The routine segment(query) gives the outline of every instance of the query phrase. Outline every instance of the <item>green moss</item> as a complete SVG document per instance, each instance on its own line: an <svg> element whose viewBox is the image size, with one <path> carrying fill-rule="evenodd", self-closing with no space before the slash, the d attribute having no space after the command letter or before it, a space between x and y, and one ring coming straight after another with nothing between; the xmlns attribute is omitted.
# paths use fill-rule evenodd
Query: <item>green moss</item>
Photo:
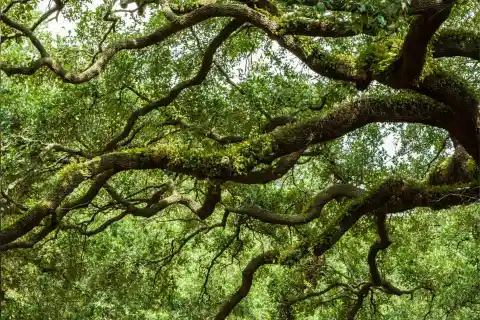
<svg viewBox="0 0 480 320"><path fill-rule="evenodd" d="M88 173L88 167L84 164L86 163L73 163L66 166L59 171L58 172L55 177L54 180L55 183L63 187L67 187L73 180L75 175L79 174L80 175L87 175Z"/></svg>
<svg viewBox="0 0 480 320"><path fill-rule="evenodd" d="M471 30L465 29L462 28L458 29L447 28L438 33L433 42L437 42L443 38L447 38L461 44L463 42L468 42L472 40L472 38L476 38L479 37L479 33Z"/></svg>
<svg viewBox="0 0 480 320"><path fill-rule="evenodd" d="M478 169L476 164L473 158L469 158L464 165L464 167L468 173L474 174L477 173Z"/></svg>
<svg viewBox="0 0 480 320"><path fill-rule="evenodd" d="M299 44L307 56L313 55L313 54L315 51L315 49L318 49L318 44L315 43L310 37L306 36L297 36L296 38Z"/></svg>
<svg viewBox="0 0 480 320"><path fill-rule="evenodd" d="M425 84L432 88L432 90L448 90L449 93L453 95L457 95L461 97L468 98L478 99L479 98L478 94L474 88L466 81L462 78L457 75L451 70L441 68L437 66L433 67L433 62L431 68L426 68L422 75L422 79L428 76L436 79L435 80Z"/></svg>
<svg viewBox="0 0 480 320"><path fill-rule="evenodd" d="M386 40L374 42L365 47L358 57L357 62L357 68L361 70L367 70L371 71L374 75L386 71L389 66L397 59L401 50L403 43L403 38L393 37Z"/></svg>
<svg viewBox="0 0 480 320"><path fill-rule="evenodd" d="M448 174L448 171L453 161L453 157L449 157L445 159L436 167L436 171L441 174L444 175Z"/></svg>
<svg viewBox="0 0 480 320"><path fill-rule="evenodd" d="M53 203L51 201L47 200L42 200L38 205L40 208L44 210L53 207Z"/></svg>
<svg viewBox="0 0 480 320"><path fill-rule="evenodd" d="M476 181L476 177L478 173L478 169L475 162L471 157L465 158L456 159L455 156L450 156L444 160L436 166L428 173L427 178L427 183L435 185L446 185L450 187L454 184L458 183L463 184L472 182Z"/></svg>
<svg viewBox="0 0 480 320"><path fill-rule="evenodd" d="M85 163L73 163L71 164L70 164L61 169L58 173L59 176L65 177L70 175L75 172L82 171L84 171L86 168L84 164Z"/></svg>
<svg viewBox="0 0 480 320"><path fill-rule="evenodd" d="M162 143L148 149L143 148L125 151L131 154L136 154L157 157L165 157L168 162L167 166L172 167L180 167L197 172L201 175L208 176L215 176L224 172L228 172L235 175L241 175L251 170L257 163L259 159L271 153L272 149L272 137L268 135L264 135L252 141L246 141L229 146L228 148L211 150L207 149L193 149L179 148L172 145Z"/></svg>

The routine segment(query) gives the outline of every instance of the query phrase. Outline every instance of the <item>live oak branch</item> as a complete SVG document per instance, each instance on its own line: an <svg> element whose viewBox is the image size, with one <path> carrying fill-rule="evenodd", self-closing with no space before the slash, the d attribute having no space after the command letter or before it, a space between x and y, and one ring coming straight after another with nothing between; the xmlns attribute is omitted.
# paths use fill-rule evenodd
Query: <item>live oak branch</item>
<svg viewBox="0 0 480 320"><path fill-rule="evenodd" d="M326 17L319 19L287 15L290 4L265 1L234 1L192 5L142 2L142 7L149 6L168 17L153 32L121 40L107 41L119 20L112 5L104 8L103 21L111 24L88 65L80 71L70 70L66 62L54 56L36 31L50 17L62 11L66 4L59 0L32 25L21 24L11 12L25 3L15 1L3 7L0 15L1 27L9 32L0 39L3 46L19 38L27 38L38 55L28 66L1 59L0 71L14 79L46 73L74 86L97 81L125 51L141 50L167 43L170 39L205 23L218 20L222 26L203 51L201 60L192 75L154 97L149 97L134 89L126 87L144 103L132 110L118 132L110 134L105 142L84 150L57 143L40 142L40 161L61 154L63 160L57 162L48 186L35 201L21 202L29 196L9 194L12 189L1 185L3 203L16 217L0 230L0 251L34 247L59 232L76 232L86 236L94 236L128 216L148 218L158 215L173 206L183 206L205 225L185 238L178 250L162 260L170 262L194 236L225 227L232 215L239 221L230 240L209 267L204 287L205 291L212 265L235 240L248 219L286 227L305 225L320 218L328 204L339 203L343 205L342 213L327 223L315 236L283 248L268 250L251 259L243 269L241 284L224 302L215 315L216 319L225 319L250 292L256 271L267 264L292 265L311 254L320 257L333 247L361 219L374 218L379 240L373 243L366 258L371 278L357 288L345 283L330 284L326 289L303 296L286 298L280 306L289 315L296 303L337 290L353 300L346 314L352 320L359 312L366 296L376 290L395 295L413 294L417 290L432 291L428 286L400 289L380 274L376 256L392 243L388 230L387 216L422 207L438 210L475 203L480 199L480 111L478 95L468 81L444 69L437 61L443 58L461 57L474 61L480 60L479 34L475 32L440 28L448 20L457 0L415 1L406 14L409 24L403 39L393 41L399 51L387 62L373 50L350 56L336 54L318 44L315 37L342 38L357 36L376 37L382 29L370 26L358 30L352 22ZM260 132L254 136L232 134L222 135L179 117L155 124L160 128L171 126L211 141L210 150L192 149L187 144L177 145L163 141L164 135L138 144L135 139L147 128L147 117L172 105L187 90L203 85L215 66L233 89L246 96L213 59L215 55L245 28L255 28L286 50L319 76L354 84L357 91L367 93L339 102L325 111L323 101L320 107L307 106L315 115L305 119L270 117L259 126ZM291 214L274 212L255 204L247 206L223 199L230 184L266 184L280 179L288 174L315 149L375 123L397 123L420 124L445 130L455 149L451 157L428 172L421 181L394 176L368 188L344 181L333 183L316 192L307 205ZM120 173L153 170L204 182L202 199L181 191L173 182L153 187L154 192L144 199L123 195L112 182ZM103 210L114 208L120 212L95 228L68 223L68 217L83 209L92 207L99 194L110 199L105 208L97 208L92 220ZM348 14L357 12L357 7L344 1L329 1L326 10ZM389 94L367 94L374 81L392 89ZM212 221L216 211L224 212L221 223ZM311 6L305 2L299 6Z"/></svg>

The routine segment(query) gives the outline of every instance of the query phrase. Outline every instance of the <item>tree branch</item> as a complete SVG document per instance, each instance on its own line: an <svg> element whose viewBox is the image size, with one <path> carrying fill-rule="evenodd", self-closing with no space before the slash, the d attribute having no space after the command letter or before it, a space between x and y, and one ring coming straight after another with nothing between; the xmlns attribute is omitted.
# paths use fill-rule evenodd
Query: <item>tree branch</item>
<svg viewBox="0 0 480 320"><path fill-rule="evenodd" d="M254 273L262 266L266 264L272 264L278 258L279 252L275 250L269 251L259 255L251 260L243 270L242 273L242 284L232 296L224 303L219 312L215 315L215 320L222 320L227 318L227 317L239 302L248 295L253 282Z"/></svg>
<svg viewBox="0 0 480 320"><path fill-rule="evenodd" d="M457 204L472 203L480 200L479 186L467 187L463 194L452 195L452 192L458 188L454 187L450 189L430 187L419 189L415 187L410 188L404 181L392 179L384 182L376 189L354 199L345 212L336 219L314 240L309 239L297 244L285 253L281 254L279 250L272 250L258 256L251 260L242 273L242 284L237 290L225 303L215 319L225 319L233 309L248 293L252 285L254 273L263 265L278 263L287 265L297 261L308 253L312 248L315 255L320 256L335 245L347 231L351 229L359 219L368 214L385 214L408 210L413 206L410 202L412 196L416 198L412 202L418 205L428 206L434 209L445 209ZM374 283L370 282L359 291L359 299L349 313L352 319L361 307L364 299ZM414 290L406 292L410 294ZM407 199L402 198L408 195Z"/></svg>
<svg viewBox="0 0 480 320"><path fill-rule="evenodd" d="M201 66L196 75L192 78L177 84L169 93L159 100L153 101L138 109L131 114L122 132L117 135L109 142L107 144L102 153L104 153L115 149L120 141L128 137L136 122L139 118L160 107L168 105L185 89L201 84L206 77L212 65L214 55L216 51L231 34L241 26L243 22L239 20L234 20L226 25L222 30L213 40L205 51Z"/></svg>
<svg viewBox="0 0 480 320"><path fill-rule="evenodd" d="M433 55L435 58L446 57L454 57L456 56L465 57L476 60L480 60L480 34L477 32L462 30L455 30L448 29L444 30L440 30L432 41L433 49Z"/></svg>
<svg viewBox="0 0 480 320"><path fill-rule="evenodd" d="M293 216L274 213L264 209L257 207L243 209L229 208L225 209L235 213L243 214L267 223L293 226L296 225L305 224L319 217L320 216L325 205L332 200L345 197L350 198L355 198L359 196L364 192L360 189L348 184L335 184L318 193L313 199L311 204L307 212L303 214Z"/></svg>

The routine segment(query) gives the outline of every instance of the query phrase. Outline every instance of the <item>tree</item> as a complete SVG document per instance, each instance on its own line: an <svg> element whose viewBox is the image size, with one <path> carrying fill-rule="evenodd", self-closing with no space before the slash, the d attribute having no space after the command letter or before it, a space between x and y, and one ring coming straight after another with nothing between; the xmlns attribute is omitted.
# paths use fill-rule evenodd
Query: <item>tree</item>
<svg viewBox="0 0 480 320"><path fill-rule="evenodd" d="M475 0L363 1L216 1L210 2L150 1L87 3L79 0L46 2L28 1L4 1L1 6L1 148L0 249L2 253L2 319L111 319L230 318L409 319L473 318L480 313L479 276L480 121L479 86L480 37L477 31L480 13ZM53 32L53 20L68 22L69 32Z"/></svg>

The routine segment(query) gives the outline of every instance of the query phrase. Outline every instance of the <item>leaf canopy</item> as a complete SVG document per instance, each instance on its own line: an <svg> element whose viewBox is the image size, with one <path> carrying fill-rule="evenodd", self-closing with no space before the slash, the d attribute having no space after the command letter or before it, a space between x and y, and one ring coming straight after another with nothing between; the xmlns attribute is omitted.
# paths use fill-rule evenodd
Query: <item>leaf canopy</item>
<svg viewBox="0 0 480 320"><path fill-rule="evenodd" d="M1 319L290 319L476 319L480 313L480 67L480 9L476 0L356 0L216 0L210 1L112 0L0 0L0 197Z"/></svg>

